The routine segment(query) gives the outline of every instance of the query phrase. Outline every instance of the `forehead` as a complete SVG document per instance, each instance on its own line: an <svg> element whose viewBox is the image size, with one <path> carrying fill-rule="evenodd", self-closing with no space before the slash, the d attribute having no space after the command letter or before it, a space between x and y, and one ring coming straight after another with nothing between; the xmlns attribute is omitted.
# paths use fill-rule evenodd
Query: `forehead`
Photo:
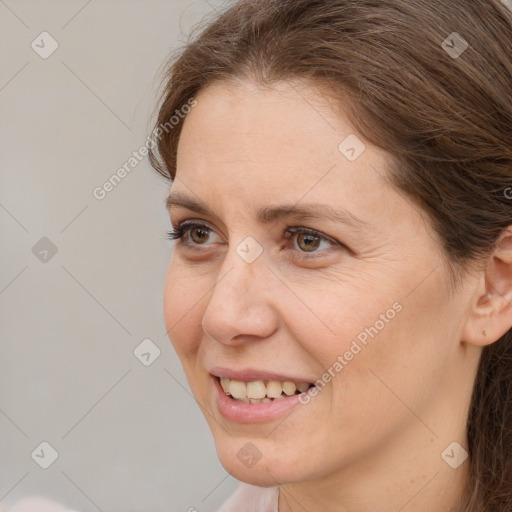
<svg viewBox="0 0 512 512"><path fill-rule="evenodd" d="M353 129L336 110L340 110L320 90L307 83L299 82L279 82L263 88L248 82L216 82L200 91L196 98L198 104L189 114L185 120L180 143L185 139L195 139L196 144L204 147L202 153L224 154L228 152L235 158L264 160L266 155L279 162L286 159L295 160L314 150L317 162L326 162L334 155L339 158L338 146L342 137L353 133ZM281 160L276 160L277 152L281 153Z"/></svg>
<svg viewBox="0 0 512 512"><path fill-rule="evenodd" d="M200 91L196 97L197 105L185 118L178 147L176 181L172 188L191 195L195 194L210 202L229 202L231 210L244 209L250 204L253 212L266 203L316 202L343 208L369 221L383 221L383 215L392 219L395 214L393 204L402 208L410 207L385 180L387 159L384 151L369 144L357 134L333 102L312 85L300 82L280 82L269 88L261 88L246 82L233 83L218 82ZM351 146L356 150L356 158L348 158L346 151Z"/></svg>

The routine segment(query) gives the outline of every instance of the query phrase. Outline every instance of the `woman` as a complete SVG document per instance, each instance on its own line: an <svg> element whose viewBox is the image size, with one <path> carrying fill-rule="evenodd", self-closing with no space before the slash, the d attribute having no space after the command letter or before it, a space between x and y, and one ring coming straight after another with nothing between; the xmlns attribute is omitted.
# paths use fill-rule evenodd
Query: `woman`
<svg viewBox="0 0 512 512"><path fill-rule="evenodd" d="M243 483L220 511L368 511L385 510L503 512L512 510L512 204L512 14L500 0L378 0L239 0L213 20L171 60L155 131L159 140L150 157L155 168L172 183L168 203L173 229L169 236L176 241L165 286L164 311L167 331L214 437L219 458L226 470Z"/></svg>
<svg viewBox="0 0 512 512"><path fill-rule="evenodd" d="M165 287L164 310L166 328L213 435L220 461L242 483L220 512L279 511L431 511L504 512L512 510L512 134L512 17L509 0L239 0L205 27L184 49L172 57L154 134L158 140L150 155L153 166L172 183L168 203L175 244Z"/></svg>

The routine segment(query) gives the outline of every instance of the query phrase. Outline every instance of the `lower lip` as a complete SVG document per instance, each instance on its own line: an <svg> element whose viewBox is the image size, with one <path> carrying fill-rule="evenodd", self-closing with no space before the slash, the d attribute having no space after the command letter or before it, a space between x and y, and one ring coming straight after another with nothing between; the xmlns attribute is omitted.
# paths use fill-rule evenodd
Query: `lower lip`
<svg viewBox="0 0 512 512"><path fill-rule="evenodd" d="M261 423L271 421L278 418L291 410L295 407L300 404L298 399L300 395L296 394L280 399L275 399L269 402L252 404L238 401L232 398L225 393L221 386L218 378L211 376L211 378L214 388L219 412L227 419L232 422L243 423Z"/></svg>

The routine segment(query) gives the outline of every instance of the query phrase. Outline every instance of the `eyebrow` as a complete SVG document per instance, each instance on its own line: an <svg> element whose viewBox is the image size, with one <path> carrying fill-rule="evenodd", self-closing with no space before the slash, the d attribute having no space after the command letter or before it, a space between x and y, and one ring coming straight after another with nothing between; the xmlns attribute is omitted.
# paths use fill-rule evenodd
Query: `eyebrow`
<svg viewBox="0 0 512 512"><path fill-rule="evenodd" d="M354 228L362 229L371 225L369 222L344 209L335 209L322 203L310 203L306 204L283 204L276 206L268 206L260 208L257 212L257 219L264 224L268 224L278 220L292 217L301 220L330 220L338 223L342 223ZM168 210L172 207L180 206L187 209L203 215L218 218L207 205L200 200L195 199L177 192L174 192L169 195L165 202Z"/></svg>

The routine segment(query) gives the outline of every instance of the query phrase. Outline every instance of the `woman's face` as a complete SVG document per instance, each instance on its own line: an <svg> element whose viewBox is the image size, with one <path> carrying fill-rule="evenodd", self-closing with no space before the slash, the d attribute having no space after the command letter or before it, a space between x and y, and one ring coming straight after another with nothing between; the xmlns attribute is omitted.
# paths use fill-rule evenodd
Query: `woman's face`
<svg viewBox="0 0 512 512"><path fill-rule="evenodd" d="M197 401L213 433L220 461L237 479L263 486L325 478L348 469L369 471L377 461L389 468L405 469L423 464L446 466L440 452L453 441L464 442L464 416L474 376L474 359L465 354L461 340L462 318L466 305L463 292L451 295L443 256L430 226L418 208L389 186L385 178L386 153L358 139L341 114L313 87L301 82L280 83L265 91L247 83L232 85L217 83L199 92L197 103L185 120L178 150L177 175L171 190L170 212L173 228L186 221L195 221L174 248L166 282L164 302L165 324ZM293 387L292 382L301 388L317 383L316 394L293 394ZM201 204L208 210L178 204L184 199ZM218 377L232 379L223 381L231 396L222 392ZM251 402L247 397L271 396L270 400ZM308 228L308 233L296 233L297 228Z"/></svg>

